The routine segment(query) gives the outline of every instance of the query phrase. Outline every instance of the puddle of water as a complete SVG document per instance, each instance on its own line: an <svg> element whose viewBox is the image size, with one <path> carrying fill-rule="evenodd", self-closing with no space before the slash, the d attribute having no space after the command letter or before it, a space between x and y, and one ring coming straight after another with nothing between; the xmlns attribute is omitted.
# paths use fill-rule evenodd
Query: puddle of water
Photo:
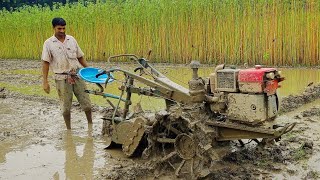
<svg viewBox="0 0 320 180"><path fill-rule="evenodd" d="M103 168L106 162L104 156L105 152L101 146L104 146L101 144L97 144L92 137L83 138L70 134L66 134L63 140L61 147L58 148L50 144L42 145L34 145L27 147L23 150L12 151L6 154L4 163L0 163L0 179L56 179L93 179L98 173L98 169Z"/></svg>
<svg viewBox="0 0 320 180"><path fill-rule="evenodd" d="M308 84L313 83L315 84L320 83L320 69L280 69L285 79L284 81L279 84L281 84L281 88L279 90L280 95L283 96L287 96L291 94L299 94L299 93L304 91Z"/></svg>
<svg viewBox="0 0 320 180"><path fill-rule="evenodd" d="M51 145L47 145L43 146L39 145L34 145L22 151L12 151L6 154L6 159L4 163L0 164L0 177L7 179L32 179L36 177L40 179L51 179L56 172L63 172L61 167L63 167L64 161L64 151L58 151Z"/></svg>

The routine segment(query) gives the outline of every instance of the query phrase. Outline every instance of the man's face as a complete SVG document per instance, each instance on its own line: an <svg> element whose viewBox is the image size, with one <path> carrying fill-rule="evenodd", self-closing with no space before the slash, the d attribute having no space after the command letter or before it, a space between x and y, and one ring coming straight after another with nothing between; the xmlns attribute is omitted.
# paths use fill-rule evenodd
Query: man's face
<svg viewBox="0 0 320 180"><path fill-rule="evenodd" d="M55 36L61 37L65 36L65 26L58 25L54 27L54 30Z"/></svg>

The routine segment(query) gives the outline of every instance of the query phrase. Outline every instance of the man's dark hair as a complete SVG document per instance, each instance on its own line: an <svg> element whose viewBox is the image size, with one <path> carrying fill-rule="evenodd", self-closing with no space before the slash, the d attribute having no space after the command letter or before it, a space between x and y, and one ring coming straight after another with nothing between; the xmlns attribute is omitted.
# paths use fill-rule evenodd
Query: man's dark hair
<svg viewBox="0 0 320 180"><path fill-rule="evenodd" d="M66 22L63 18L57 17L55 18L53 18L52 23L53 28L54 27L58 25L63 26L67 25L66 24Z"/></svg>

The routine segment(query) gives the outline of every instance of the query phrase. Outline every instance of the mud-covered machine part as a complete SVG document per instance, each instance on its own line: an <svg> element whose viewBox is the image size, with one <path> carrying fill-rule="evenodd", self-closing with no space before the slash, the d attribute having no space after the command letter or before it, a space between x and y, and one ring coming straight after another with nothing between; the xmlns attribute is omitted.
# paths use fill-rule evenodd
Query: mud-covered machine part
<svg viewBox="0 0 320 180"><path fill-rule="evenodd" d="M277 93L280 82L284 80L277 68L267 68L257 65L253 68L243 69L238 69L232 66L218 65L208 77L202 78L198 76L198 69L201 64L197 61L192 61L190 65L193 72L188 89L172 81L158 71L145 59L128 54L109 57L108 62L114 58L126 56L137 63L138 67L132 72L118 68L112 68L105 70L98 70L94 75L94 81L86 80L99 86L100 91L87 90L88 93L102 96L106 98L113 98L118 99L116 106L109 101L111 109L104 118L103 129L103 134L114 143L122 145L122 150L127 156L140 155L144 158L151 158L161 153L161 162L167 163L174 169L177 176L186 173L192 178L205 177L208 173L210 161L214 161L218 159L217 151L219 147L219 142L234 140L252 139L259 143L264 143L280 139L282 135L292 130L296 123L277 125L275 119L279 109L279 99ZM131 96L133 94L163 98L167 106L165 110L157 112L153 119L143 113L135 113L130 109L131 103ZM126 79L119 88L121 96L117 96L103 92L102 82L106 84L113 81L112 73L121 71ZM148 86L139 88L139 83ZM143 77L144 73L152 78ZM86 73L78 75L87 77ZM100 82L99 77L104 77ZM120 104L125 104L121 109Z"/></svg>

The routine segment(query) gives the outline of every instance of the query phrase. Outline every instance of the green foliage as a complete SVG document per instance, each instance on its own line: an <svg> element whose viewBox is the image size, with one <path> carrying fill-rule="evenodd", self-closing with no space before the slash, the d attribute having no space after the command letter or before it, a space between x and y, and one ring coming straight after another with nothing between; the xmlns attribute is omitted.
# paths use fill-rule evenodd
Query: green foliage
<svg viewBox="0 0 320 180"><path fill-rule="evenodd" d="M74 3L70 1L65 5L58 3L53 3L51 7L47 5L29 6L23 6L14 11L0 10L0 58L23 58L40 59L43 42L52 35L51 21L53 17L64 17L67 22L67 33L75 37L89 60L105 60L111 55L125 53L132 53L142 56L146 56L149 49L153 51L151 59L158 62L188 63L192 60L197 59L204 63L218 63L241 64L246 62L250 65L254 64L277 65L303 65L312 66L319 65L320 53L320 22L320 0L306 0L302 1L290 0L226 0L222 1L202 0L187 0L183 1L161 0L103 0L99 1L79 1L82 3Z"/></svg>
<svg viewBox="0 0 320 180"><path fill-rule="evenodd" d="M300 160L306 157L307 153L306 155L306 152L304 148L300 148L296 149L293 153L293 158L296 160Z"/></svg>

